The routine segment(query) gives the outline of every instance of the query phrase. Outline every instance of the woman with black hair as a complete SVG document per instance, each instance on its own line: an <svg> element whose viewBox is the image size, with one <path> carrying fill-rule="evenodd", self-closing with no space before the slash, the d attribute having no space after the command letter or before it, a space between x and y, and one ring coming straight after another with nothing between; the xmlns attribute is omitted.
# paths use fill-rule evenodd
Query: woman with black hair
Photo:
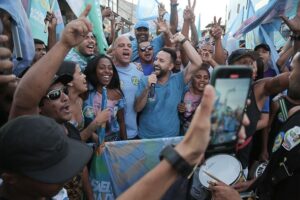
<svg viewBox="0 0 300 200"><path fill-rule="evenodd" d="M85 127L95 118L95 113L101 111L103 92L103 87L106 87L107 91L107 108L109 108L111 112L111 116L106 124L105 141L112 141L123 140L127 139L124 116L124 111L125 101L123 93L120 86L120 80L116 69L112 61L108 56L104 55L97 55L91 60L89 62L84 72L86 76L89 86L88 96L83 105L83 113L85 120Z"/></svg>

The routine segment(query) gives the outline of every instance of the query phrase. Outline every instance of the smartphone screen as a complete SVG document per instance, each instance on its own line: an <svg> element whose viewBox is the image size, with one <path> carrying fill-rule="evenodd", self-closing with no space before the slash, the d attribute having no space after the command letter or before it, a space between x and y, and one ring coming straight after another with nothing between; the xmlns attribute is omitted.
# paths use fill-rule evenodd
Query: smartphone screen
<svg viewBox="0 0 300 200"><path fill-rule="evenodd" d="M211 139L210 144L208 150L218 150L222 151L228 149L234 150L235 144L237 140L237 133L240 129L242 118L243 116L251 82L251 76L252 72L249 67L237 66L235 67L227 66L216 71L216 74L213 75L212 84L214 85L215 89L216 96L214 106L214 110L211 117Z"/></svg>

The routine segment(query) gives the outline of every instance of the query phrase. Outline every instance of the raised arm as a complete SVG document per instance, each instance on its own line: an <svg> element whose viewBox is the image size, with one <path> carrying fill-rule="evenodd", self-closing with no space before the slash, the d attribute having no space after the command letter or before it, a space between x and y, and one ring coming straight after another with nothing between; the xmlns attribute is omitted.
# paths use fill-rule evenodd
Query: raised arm
<svg viewBox="0 0 300 200"><path fill-rule="evenodd" d="M191 20L191 16L192 17L188 7L186 7L183 13L183 18L184 20L181 32L186 38L189 38L189 32Z"/></svg>
<svg viewBox="0 0 300 200"><path fill-rule="evenodd" d="M170 40L170 35L172 35L170 31L169 26L166 20L165 20L161 17L160 17L156 20L158 21L153 21L155 22L159 33L162 33L163 35L164 42L165 46L170 47L172 46L172 44Z"/></svg>
<svg viewBox="0 0 300 200"><path fill-rule="evenodd" d="M46 18L45 21L46 24L46 21L49 21L48 28L48 43L47 47L48 51L55 45L56 41L56 33L57 19L54 14L55 13L51 12L53 13L47 12Z"/></svg>
<svg viewBox="0 0 300 200"><path fill-rule="evenodd" d="M222 44L222 33L221 22L221 18L219 18L218 23L215 16L214 18L214 23L210 32L213 38L214 38L215 44L215 48L214 55L213 57L216 62L221 65L221 64L225 64L225 59L224 52Z"/></svg>
<svg viewBox="0 0 300 200"><path fill-rule="evenodd" d="M190 80L192 75L202 64L202 60L200 56L196 50L186 38L180 33L176 33L178 34L173 35L171 40L172 40L173 43L180 42L182 45L182 47L186 53L187 56L190 61L190 62L184 70L184 79L185 83L188 83Z"/></svg>
<svg viewBox="0 0 300 200"><path fill-rule="evenodd" d="M177 32L178 22L178 14L177 7L178 5L177 0L170 0L171 13L170 16L170 25L171 33L174 34Z"/></svg>
<svg viewBox="0 0 300 200"><path fill-rule="evenodd" d="M286 43L284 47L283 47L281 52L280 52L278 60L277 59L276 64L278 68L281 73L283 72L287 72L289 71L286 66L286 61L293 55L293 51L294 51L291 39L290 37L289 39Z"/></svg>
<svg viewBox="0 0 300 200"><path fill-rule="evenodd" d="M86 18L91 8L89 4L80 17L80 18L69 23L64 30L61 38L47 54L34 64L21 80L16 90L13 101L10 116L12 118L22 115L29 114L38 114L38 107L39 103L44 95L51 84L52 80L60 65L64 59L69 50L73 47L82 42L86 34L93 30L91 25Z"/></svg>
<svg viewBox="0 0 300 200"><path fill-rule="evenodd" d="M292 38L293 41L294 39L294 55L300 48L300 3L298 2L297 8L297 12L295 17L289 20L286 16L280 16L287 25L293 33Z"/></svg>
<svg viewBox="0 0 300 200"><path fill-rule="evenodd" d="M191 13L190 15L191 15L190 25L191 31L191 41L193 46L196 47L196 44L197 46L199 40L197 31L195 23L195 12L196 0L194 0L192 7L190 4L190 0L189 2L188 0L189 4L190 9L189 9Z"/></svg>
<svg viewBox="0 0 300 200"><path fill-rule="evenodd" d="M203 154L208 144L209 139L210 121L210 115L213 107L214 93L214 89L208 85L205 89L201 104L197 109L194 116L192 121L190 127L182 141L175 147L175 149L181 157L185 159L190 166L195 166L203 158ZM167 160L163 159L155 168L148 173L120 196L117 200L137 200L141 199L146 200L156 200L160 199L167 190L175 181L179 174L172 166Z"/></svg>
<svg viewBox="0 0 300 200"><path fill-rule="evenodd" d="M264 94L267 96L269 96L277 94L283 91L288 88L289 84L289 78L290 74L289 72L285 72L273 78L267 80L265 84L264 85Z"/></svg>

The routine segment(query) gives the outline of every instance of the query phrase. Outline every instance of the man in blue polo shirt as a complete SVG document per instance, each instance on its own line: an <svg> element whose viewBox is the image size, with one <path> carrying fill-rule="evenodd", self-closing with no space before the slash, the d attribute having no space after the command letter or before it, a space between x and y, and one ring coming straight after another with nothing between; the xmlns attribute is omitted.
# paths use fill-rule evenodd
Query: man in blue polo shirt
<svg viewBox="0 0 300 200"><path fill-rule="evenodd" d="M192 74L202 65L202 59L194 48L181 33L178 33L173 36L172 40L175 42L180 42L190 61L186 68L181 72L174 74L172 72L176 59L176 52L173 50L168 48L164 48L158 53L154 62L154 66L155 72L149 76L142 77L139 83L134 106L136 112L140 112L139 123L139 131L138 136L141 138L157 138L177 136L179 135L179 129L180 123L177 109L177 105L180 103L185 86L190 81ZM151 90L155 88L155 93L152 97Z"/></svg>

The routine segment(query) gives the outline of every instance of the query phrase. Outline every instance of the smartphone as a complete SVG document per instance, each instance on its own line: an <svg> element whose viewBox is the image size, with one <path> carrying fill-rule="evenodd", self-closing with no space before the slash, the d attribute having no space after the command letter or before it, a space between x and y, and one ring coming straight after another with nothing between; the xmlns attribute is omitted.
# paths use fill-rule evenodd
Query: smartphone
<svg viewBox="0 0 300 200"><path fill-rule="evenodd" d="M214 109L211 116L211 138L210 143L207 150L208 155L219 153L234 153L236 144L238 137L237 135L240 128L245 108L250 86L252 81L252 68L245 66L218 66L213 72L211 82L215 89L216 97L214 105Z"/></svg>

